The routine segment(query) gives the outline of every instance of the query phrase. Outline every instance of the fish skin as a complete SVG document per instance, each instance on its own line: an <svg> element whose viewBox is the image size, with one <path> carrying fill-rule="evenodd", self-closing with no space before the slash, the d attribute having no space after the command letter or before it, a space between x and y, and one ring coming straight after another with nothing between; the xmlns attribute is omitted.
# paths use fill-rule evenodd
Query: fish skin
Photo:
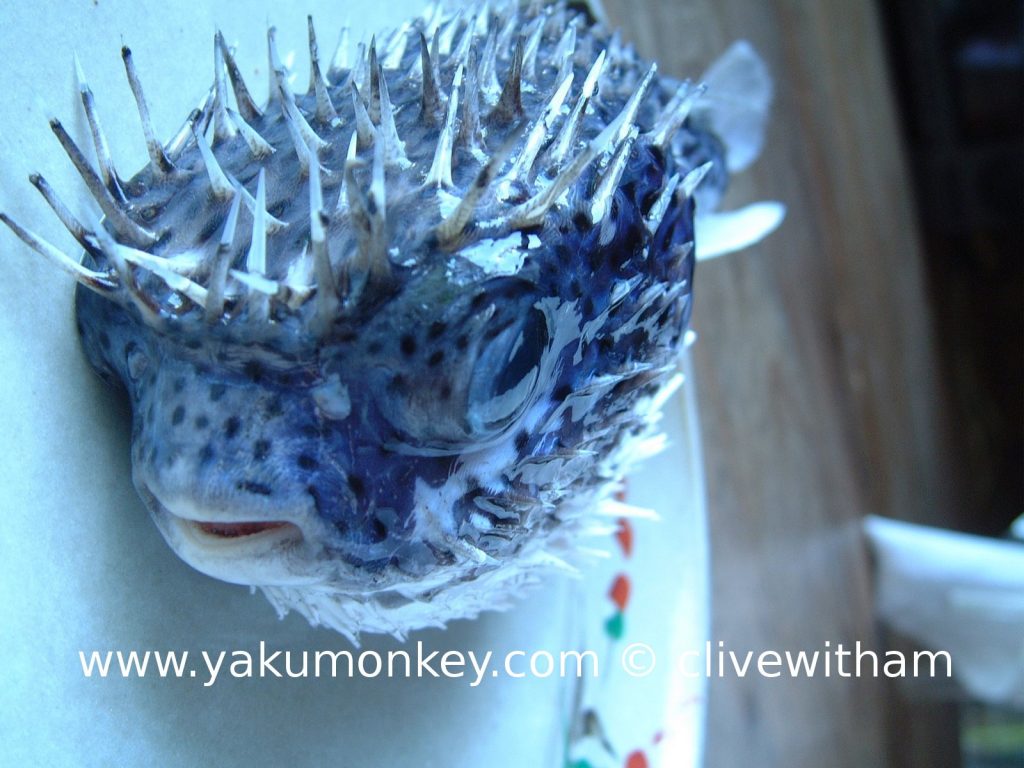
<svg viewBox="0 0 1024 768"><path fill-rule="evenodd" d="M658 73L580 7L506 5L485 23L470 15L417 20L390 37L380 35L353 68L314 74L308 94L292 94L282 68L266 105L251 104L220 35L215 42L223 68L202 107L167 148L151 147L152 163L128 180L102 174L113 205L122 213L86 229L75 305L83 350L100 375L126 390L133 412L131 457L134 483L170 546L191 565L218 578L260 587L279 611L296 610L355 639L361 631L397 634L499 607L573 553L628 469L655 445L660 405L680 380L676 364L692 309L695 214L704 197L717 201L728 182L723 144L696 112L665 132L688 89ZM696 190L686 182L711 163Z"/></svg>

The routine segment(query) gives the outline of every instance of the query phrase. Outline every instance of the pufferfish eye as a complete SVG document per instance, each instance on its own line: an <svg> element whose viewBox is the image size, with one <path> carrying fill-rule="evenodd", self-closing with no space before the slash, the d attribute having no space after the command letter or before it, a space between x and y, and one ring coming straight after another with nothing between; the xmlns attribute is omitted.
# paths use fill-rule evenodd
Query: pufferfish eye
<svg viewBox="0 0 1024 768"><path fill-rule="evenodd" d="M546 318L538 309L531 307L522 322L511 325L498 333L481 351L476 361L469 388L467 419L472 429L479 435L502 431L517 419L531 401L540 373L541 360L549 341Z"/></svg>
<svg viewBox="0 0 1024 768"><path fill-rule="evenodd" d="M377 406L396 433L386 442L395 452L422 455L446 455L460 453L470 446L483 447L502 438L536 399L544 358L551 344L546 316L525 298L515 306L504 305L501 311L479 310L476 315L465 318L462 331L453 338L443 340L444 364L430 365L431 357L436 360L437 351L413 362L378 389Z"/></svg>

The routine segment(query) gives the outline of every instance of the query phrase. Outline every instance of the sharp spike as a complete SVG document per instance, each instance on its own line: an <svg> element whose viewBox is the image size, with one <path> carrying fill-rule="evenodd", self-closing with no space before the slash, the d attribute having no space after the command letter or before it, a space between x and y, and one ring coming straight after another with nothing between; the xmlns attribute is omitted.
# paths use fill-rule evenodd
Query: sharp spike
<svg viewBox="0 0 1024 768"><path fill-rule="evenodd" d="M462 92L463 97L462 120L457 138L459 145L464 146L479 155L481 146L480 115L480 91L478 79L479 70L477 64L477 55L475 49L471 49L469 53L469 60L465 75L465 85Z"/></svg>
<svg viewBox="0 0 1024 768"><path fill-rule="evenodd" d="M427 34L432 35L437 32L444 19L444 3L440 0L432 0L427 9L422 15L423 23L423 28Z"/></svg>
<svg viewBox="0 0 1024 768"><path fill-rule="evenodd" d="M654 77L657 71L657 63L652 63L641 82L620 113L613 121L609 128L614 128L613 141L617 144L628 134L632 127L640 107L647 95Z"/></svg>
<svg viewBox="0 0 1024 768"><path fill-rule="evenodd" d="M380 86L381 74L378 59L376 45L376 37L372 36L368 54L369 80L369 102L367 106L367 111L371 120L375 124L379 124L380 120Z"/></svg>
<svg viewBox="0 0 1024 768"><path fill-rule="evenodd" d="M670 205L674 196L681 177L677 174L673 174L673 176L669 179L652 206L645 220L648 231L653 235L660 228L662 220Z"/></svg>
<svg viewBox="0 0 1024 768"><path fill-rule="evenodd" d="M437 238L443 244L449 246L460 241L479 203L498 175L501 168L521 139L522 125L517 129L513 129L502 145L481 169L476 178L456 208L436 229Z"/></svg>
<svg viewBox="0 0 1024 768"><path fill-rule="evenodd" d="M259 159L267 157L276 151L274 147L268 142L253 128L246 122L243 116L231 109L227 109L227 113L229 117L234 123L239 133L248 146L250 152L254 158Z"/></svg>
<svg viewBox="0 0 1024 768"><path fill-rule="evenodd" d="M137 105L153 170L159 175L165 175L173 172L175 168L165 153L162 145L157 139L151 121L147 102L134 63L131 50L125 45L122 49L122 57L131 89Z"/></svg>
<svg viewBox="0 0 1024 768"><path fill-rule="evenodd" d="M321 72L319 61L318 47L312 15L307 16L309 49L310 53L310 85L309 90L315 92L317 105L316 118L320 123L340 124L340 120L330 98L327 87Z"/></svg>
<svg viewBox="0 0 1024 768"><path fill-rule="evenodd" d="M501 30L498 35L496 49L502 51L509 50L512 40L521 25L523 20L515 6L508 6L508 16Z"/></svg>
<svg viewBox="0 0 1024 768"><path fill-rule="evenodd" d="M337 285L331 267L327 234L328 219L323 209L323 200L321 180L318 170L310 174L310 234L317 288L316 295L316 308L317 324L322 333L329 329L338 309Z"/></svg>
<svg viewBox="0 0 1024 768"><path fill-rule="evenodd" d="M227 275L233 258L233 245L241 203L244 195L236 193L233 198L215 255L209 281L206 303L206 319L210 322L216 321L223 315L226 284Z"/></svg>
<svg viewBox="0 0 1024 768"><path fill-rule="evenodd" d="M590 208L591 221L595 223L603 221L611 206L611 202L618 185L629 159L632 148L638 134L638 129L634 126L627 135L620 143L615 153L599 183L591 199Z"/></svg>
<svg viewBox="0 0 1024 768"><path fill-rule="evenodd" d="M341 214L348 210L347 179L345 174L343 174L337 201L335 208L335 215ZM345 167L355 163L357 156L358 137L354 131L350 139L348 151L346 156Z"/></svg>
<svg viewBox="0 0 1024 768"><path fill-rule="evenodd" d="M77 54L74 55L74 63L80 96L90 129L100 170L100 174L105 185L115 199L120 203L127 201L122 188L122 183L114 167L105 135L100 125L92 91L88 85Z"/></svg>
<svg viewBox="0 0 1024 768"><path fill-rule="evenodd" d="M122 207L115 201L98 176L88 163L79 149L58 120L53 119L50 124L53 131L108 220L111 226L119 236L130 242L141 246L150 245L158 240L155 234L139 225L130 218Z"/></svg>
<svg viewBox="0 0 1024 768"><path fill-rule="evenodd" d="M353 105L356 123L356 131L358 138L358 145L361 149L372 145L375 134L375 129L361 97L357 84L353 79L351 86Z"/></svg>
<svg viewBox="0 0 1024 768"><path fill-rule="evenodd" d="M265 277L266 267L267 227L266 193L265 170L261 168L258 175L257 188L251 240L245 263L247 272L261 277ZM254 318L258 320L266 320L269 314L269 303L266 296L252 296L250 310Z"/></svg>
<svg viewBox="0 0 1024 768"><path fill-rule="evenodd" d="M603 50L589 72L579 97L571 113L564 123L552 145L548 158L549 165L556 169L561 166L575 145L580 128L605 60L605 54Z"/></svg>
<svg viewBox="0 0 1024 768"><path fill-rule="evenodd" d="M333 80L339 77L346 70L350 69L349 55L350 37L350 28L346 25L339 31L339 38L327 72L327 76L328 80Z"/></svg>
<svg viewBox="0 0 1024 768"><path fill-rule="evenodd" d="M489 120L501 124L510 122L523 115L523 109L521 97L524 44L523 38L519 38L515 47L508 75L497 104L489 116Z"/></svg>
<svg viewBox="0 0 1024 768"><path fill-rule="evenodd" d="M357 300L366 284L386 282L391 279L391 266L386 247L385 218L384 206L383 153L381 148L375 144L374 151L374 164L369 195L364 196L359 189L354 174L358 161L346 163L346 186L349 198L349 208L355 220L358 248L358 256L347 265L350 288L350 300Z"/></svg>
<svg viewBox="0 0 1024 768"><path fill-rule="evenodd" d="M357 53L355 66L350 73L349 81L354 84L358 84L363 91L368 87L369 75L369 68L367 52L365 44L359 43L357 47Z"/></svg>
<svg viewBox="0 0 1024 768"><path fill-rule="evenodd" d="M214 68L215 72L214 85L213 116L215 142L233 137L235 135L236 129L227 114L228 101L225 66L223 55L223 45L219 31L215 33L214 48Z"/></svg>
<svg viewBox="0 0 1024 768"><path fill-rule="evenodd" d="M198 147L210 181L211 194L218 200L225 200L234 194L234 187L226 176L203 134L196 132L194 137Z"/></svg>
<svg viewBox="0 0 1024 768"><path fill-rule="evenodd" d="M408 43L409 32L412 30L412 24L407 21L400 26L389 40L387 45L385 54L381 62L382 68L394 70L400 68Z"/></svg>
<svg viewBox="0 0 1024 768"><path fill-rule="evenodd" d="M449 58L452 61L462 64L466 62L474 40L477 23L477 17L475 14L467 25L457 45Z"/></svg>
<svg viewBox="0 0 1024 768"><path fill-rule="evenodd" d="M433 126L438 124L441 118L441 101L438 89L434 60L430 53L427 40L424 34L420 32L422 80L421 113L421 119L428 125ZM433 40L437 41L436 33Z"/></svg>
<svg viewBox="0 0 1024 768"><path fill-rule="evenodd" d="M497 28L492 28L486 39L483 51L480 58L478 80L481 92L487 100L496 99L502 90L497 78L497 40L498 32Z"/></svg>
<svg viewBox="0 0 1024 768"><path fill-rule="evenodd" d="M51 244L20 226L4 213L0 213L0 221L10 228L15 235L35 251L52 262L58 267L72 275L78 282L100 294L108 297L117 287L117 283L111 274L93 271L83 266Z"/></svg>
<svg viewBox="0 0 1024 768"><path fill-rule="evenodd" d="M121 257L127 262L135 266L140 267L155 275L174 291L181 294L200 307L205 307L208 296L207 289L183 275L168 268L166 260L161 257L121 245L117 244Z"/></svg>
<svg viewBox="0 0 1024 768"><path fill-rule="evenodd" d="M261 117L262 113L251 96L231 51L225 42L222 34L218 32L216 36L232 87L239 112L247 121L254 121Z"/></svg>
<svg viewBox="0 0 1024 768"><path fill-rule="evenodd" d="M255 197L239 183L234 179L230 179L241 193L243 201L251 214L255 217L258 207ZM286 228L289 224L273 216L264 210L264 214L266 222L268 234L274 234Z"/></svg>
<svg viewBox="0 0 1024 768"><path fill-rule="evenodd" d="M572 162L553 179L550 185L514 209L508 217L511 226L520 227L537 225L543 222L545 215L567 189L575 182L590 163L605 149L608 138L607 130L600 135L575 157Z"/></svg>
<svg viewBox="0 0 1024 768"><path fill-rule="evenodd" d="M287 118L285 122L295 150L299 165L301 175L309 176L311 163L317 163L316 155L310 149L301 136L294 122Z"/></svg>
<svg viewBox="0 0 1024 768"><path fill-rule="evenodd" d="M451 171L455 116L458 109L458 93L461 86L463 75L463 65L459 64L454 75L444 126L439 136L432 164L427 176L426 182L428 186L445 187L453 187Z"/></svg>
<svg viewBox="0 0 1024 768"><path fill-rule="evenodd" d="M560 113L561 108L571 87L574 76L571 72L560 84L553 95L541 116L536 119L532 125L522 151L508 174L509 181L529 174L537 155L542 147L551 127Z"/></svg>
<svg viewBox="0 0 1024 768"><path fill-rule="evenodd" d="M405 147L398 134L392 104L386 79L382 68L379 72L380 97L381 117L378 132L384 145L386 163L390 166L398 166L404 168L411 166L405 151Z"/></svg>
<svg viewBox="0 0 1024 768"><path fill-rule="evenodd" d="M532 23L533 28L528 36L527 41L524 47L523 64L523 75L526 80L531 81L536 80L536 65L540 44L543 36L545 25L545 20L543 16L538 16Z"/></svg>
<svg viewBox="0 0 1024 768"><path fill-rule="evenodd" d="M456 34L461 24L465 9L460 7L453 17L441 28L439 28L438 41L438 45L439 53L450 57L454 44Z"/></svg>
<svg viewBox="0 0 1024 768"><path fill-rule="evenodd" d="M434 69L433 72L434 79L436 83L440 83L440 47L439 32L435 31L431 41L431 49L430 54Z"/></svg>
<svg viewBox="0 0 1024 768"><path fill-rule="evenodd" d="M576 47L577 32L575 24L571 24L565 31L556 47L551 59L559 65L559 79L564 78L569 72L573 71L573 59Z"/></svg>
<svg viewBox="0 0 1024 768"><path fill-rule="evenodd" d="M606 59L607 54L607 50L602 50L591 67L585 80L582 91L582 95L588 99L591 98L596 89L598 81L602 73Z"/></svg>
<svg viewBox="0 0 1024 768"><path fill-rule="evenodd" d="M706 176L713 166L713 162L709 161L692 170L683 177L681 184L682 193L687 197L691 197L694 193L696 189Z"/></svg>
<svg viewBox="0 0 1024 768"><path fill-rule="evenodd" d="M683 124L688 116L695 102L706 90L706 86L693 87L690 82L686 81L680 87L664 109L662 117L647 136L652 144L666 149L670 140Z"/></svg>
<svg viewBox="0 0 1024 768"><path fill-rule="evenodd" d="M316 133L302 114L295 102L294 96L288 90L282 90L280 94L282 102L285 121L292 132L299 137L300 141L310 148L316 155L331 145Z"/></svg>
<svg viewBox="0 0 1024 768"><path fill-rule="evenodd" d="M193 132L205 133L212 118L212 111L215 88L211 87L198 107L191 112L186 120L169 142L165 146L165 151L172 162L178 159L188 145L193 139Z"/></svg>
<svg viewBox="0 0 1024 768"><path fill-rule="evenodd" d="M64 226L80 245L90 251L94 251L94 246L87 238L88 231L59 198L44 177L38 174L31 174L29 178L30 183L39 191Z"/></svg>
<svg viewBox="0 0 1024 768"><path fill-rule="evenodd" d="M291 93L287 80L288 74L280 58L276 43L276 27L270 26L267 30L267 49L269 77L268 86L268 96L267 109L276 98L283 103L285 93Z"/></svg>

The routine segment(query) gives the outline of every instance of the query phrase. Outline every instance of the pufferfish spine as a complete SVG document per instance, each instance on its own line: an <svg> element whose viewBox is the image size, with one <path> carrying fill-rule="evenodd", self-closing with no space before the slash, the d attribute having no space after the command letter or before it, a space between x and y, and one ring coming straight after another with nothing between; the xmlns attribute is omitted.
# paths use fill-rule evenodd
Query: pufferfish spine
<svg viewBox="0 0 1024 768"><path fill-rule="evenodd" d="M133 411L132 479L166 540L185 561L220 579L259 587L282 614L293 609L354 639L360 631L396 634L501 607L550 569L572 569L586 537L629 510L611 498L630 466L661 447L657 426L661 407L682 380L676 364L691 312L695 249L707 255L754 241L779 223L777 203L713 215L729 175L756 156L771 89L762 64L745 44L733 48L700 85L665 78L583 9L563 3L523 7L513 3L478 6L450 15L438 8L360 46L350 60L348 35L325 72L309 19L310 84L303 95L293 92L272 28L268 33L269 99L258 105L221 33L214 36L214 85L167 145L155 136L139 71L128 47L121 51L151 160L128 180L114 169L91 90L78 66L79 90L96 158L95 166L56 119L50 125L104 215L101 221L79 222L40 175L30 179L84 250L81 262L0 214L19 238L75 277L82 344L95 369L127 390Z"/></svg>

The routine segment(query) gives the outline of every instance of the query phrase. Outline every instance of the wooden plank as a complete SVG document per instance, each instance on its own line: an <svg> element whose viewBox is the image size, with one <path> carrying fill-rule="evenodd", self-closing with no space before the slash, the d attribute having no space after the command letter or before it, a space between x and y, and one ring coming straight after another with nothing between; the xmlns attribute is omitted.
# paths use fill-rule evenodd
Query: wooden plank
<svg viewBox="0 0 1024 768"><path fill-rule="evenodd" d="M789 205L789 218L781 230L756 249L699 267L696 281L697 379L704 428L713 552L714 636L732 650L814 650L830 643L874 642L868 565L857 522L867 512L918 520L947 519L955 503L942 407L912 201L899 141L874 7L866 0L809 2L722 0L646 0L640 3L612 0L605 2L613 22L669 75L694 77L735 38L747 37L766 59L777 81L777 101L765 155L753 170L736 179L728 201L735 205L769 197ZM708 766L881 766L887 764L886 686L877 681L818 678L811 680L725 679L711 683Z"/></svg>

